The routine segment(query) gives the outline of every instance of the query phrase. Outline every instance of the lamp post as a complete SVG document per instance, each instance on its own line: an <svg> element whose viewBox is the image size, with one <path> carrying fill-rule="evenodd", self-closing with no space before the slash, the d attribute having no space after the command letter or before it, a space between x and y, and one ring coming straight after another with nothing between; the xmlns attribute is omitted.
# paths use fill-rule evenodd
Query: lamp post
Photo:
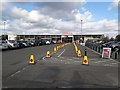
<svg viewBox="0 0 120 90"><path fill-rule="evenodd" d="M5 26L6 22L4 20L4 36L5 34Z"/></svg>
<svg viewBox="0 0 120 90"><path fill-rule="evenodd" d="M82 24L83 20L81 20L81 42L82 40Z"/></svg>

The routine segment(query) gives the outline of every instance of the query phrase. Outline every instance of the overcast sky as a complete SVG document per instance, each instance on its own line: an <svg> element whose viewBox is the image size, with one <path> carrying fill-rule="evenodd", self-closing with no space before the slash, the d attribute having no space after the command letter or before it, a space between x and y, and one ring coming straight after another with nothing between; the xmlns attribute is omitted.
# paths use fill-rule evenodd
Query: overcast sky
<svg viewBox="0 0 120 90"><path fill-rule="evenodd" d="M1 23L0 26L2 30L1 30L0 34L3 34L3 24L2 20L5 21L6 21L5 28L6 28L5 33L8 34L38 34L42 35L47 34L53 35L54 34L62 34L63 32L67 32L75 34L81 34L81 20L83 20L82 27L82 34L104 34L110 37L114 37L117 35L118 31L118 3L116 2L88 2L84 0L82 1L84 2L6 2L2 3L2 9L0 9L0 14L2 11L2 18L0 18Z"/></svg>

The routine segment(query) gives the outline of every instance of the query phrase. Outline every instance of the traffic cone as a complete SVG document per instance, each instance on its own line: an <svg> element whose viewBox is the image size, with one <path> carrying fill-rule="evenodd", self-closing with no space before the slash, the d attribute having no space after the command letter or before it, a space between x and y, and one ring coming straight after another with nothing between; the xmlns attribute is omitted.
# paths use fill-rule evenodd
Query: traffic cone
<svg viewBox="0 0 120 90"><path fill-rule="evenodd" d="M59 50L59 47L57 45L57 50Z"/></svg>
<svg viewBox="0 0 120 90"><path fill-rule="evenodd" d="M54 53L56 53L57 52L57 48L55 46L54 48Z"/></svg>
<svg viewBox="0 0 120 90"><path fill-rule="evenodd" d="M81 63L84 65L88 65L89 64L87 54L87 50L85 48L85 53L83 62Z"/></svg>
<svg viewBox="0 0 120 90"><path fill-rule="evenodd" d="M80 56L81 58L81 53L79 49L77 54L79 58Z"/></svg>
<svg viewBox="0 0 120 90"><path fill-rule="evenodd" d="M30 56L29 64L33 64L31 65L35 64L34 55L30 55Z"/></svg>
<svg viewBox="0 0 120 90"><path fill-rule="evenodd" d="M46 58L50 58L50 51L47 51L46 56Z"/></svg>
<svg viewBox="0 0 120 90"><path fill-rule="evenodd" d="M84 59L82 63L84 65L88 65L88 60L87 56L84 56Z"/></svg>

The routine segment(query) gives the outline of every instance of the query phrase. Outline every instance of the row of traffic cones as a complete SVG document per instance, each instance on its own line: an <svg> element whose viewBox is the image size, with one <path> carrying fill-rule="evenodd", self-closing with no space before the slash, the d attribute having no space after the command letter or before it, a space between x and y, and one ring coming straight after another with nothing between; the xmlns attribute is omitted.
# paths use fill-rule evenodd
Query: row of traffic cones
<svg viewBox="0 0 120 90"><path fill-rule="evenodd" d="M84 58L82 62L83 65L88 65L90 63L88 63L87 50L85 48L85 53ZM76 43L74 43L75 51L78 57L81 57L81 52L80 49L79 51L77 46Z"/></svg>
<svg viewBox="0 0 120 90"><path fill-rule="evenodd" d="M67 43L54 47L53 52L54 50L54 54L57 53L58 50L66 46L67 45L69 44ZM29 64L34 65L36 63L35 60L34 55L30 55ZM46 54L46 58L50 58L51 57L50 52L51 51L47 51Z"/></svg>
<svg viewBox="0 0 120 90"><path fill-rule="evenodd" d="M54 54L57 53L58 50L66 46L67 45L69 44L67 43L54 47L53 52L54 50ZM51 56L50 55L50 51L47 51L46 56L46 58L50 58Z"/></svg>
<svg viewBox="0 0 120 90"><path fill-rule="evenodd" d="M76 44L74 42L74 45L75 51L78 57L81 57L81 52L78 48Z"/></svg>

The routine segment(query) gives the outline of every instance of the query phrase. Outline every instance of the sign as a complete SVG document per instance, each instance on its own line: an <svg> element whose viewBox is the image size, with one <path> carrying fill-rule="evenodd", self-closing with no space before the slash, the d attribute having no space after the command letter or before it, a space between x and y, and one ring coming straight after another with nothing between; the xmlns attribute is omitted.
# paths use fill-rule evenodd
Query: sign
<svg viewBox="0 0 120 90"><path fill-rule="evenodd" d="M109 60L111 53L111 48L103 48L102 57L103 58L108 58Z"/></svg>
<svg viewBox="0 0 120 90"><path fill-rule="evenodd" d="M71 32L63 32L62 35L73 35L73 33Z"/></svg>

